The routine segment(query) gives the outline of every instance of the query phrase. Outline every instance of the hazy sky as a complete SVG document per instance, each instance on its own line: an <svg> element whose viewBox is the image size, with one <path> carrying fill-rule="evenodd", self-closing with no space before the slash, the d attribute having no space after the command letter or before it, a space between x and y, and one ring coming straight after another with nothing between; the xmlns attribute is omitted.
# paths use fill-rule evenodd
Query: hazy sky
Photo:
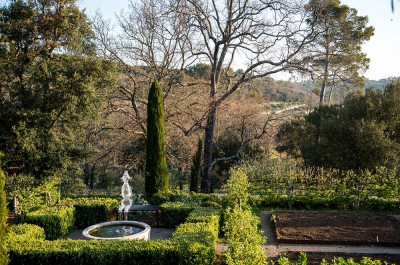
<svg viewBox="0 0 400 265"><path fill-rule="evenodd" d="M363 46L363 50L370 59L370 67L365 76L370 79L376 80L393 76L400 76L400 0L394 0L396 12L392 13L390 0L342 0L341 3L357 9L358 15L369 16L369 25L374 26L375 30L375 35ZM90 16L94 14L97 9L107 18L112 19L115 13L118 13L122 10L127 10L129 4L129 0L78 0L78 4L83 8L86 8L86 13Z"/></svg>

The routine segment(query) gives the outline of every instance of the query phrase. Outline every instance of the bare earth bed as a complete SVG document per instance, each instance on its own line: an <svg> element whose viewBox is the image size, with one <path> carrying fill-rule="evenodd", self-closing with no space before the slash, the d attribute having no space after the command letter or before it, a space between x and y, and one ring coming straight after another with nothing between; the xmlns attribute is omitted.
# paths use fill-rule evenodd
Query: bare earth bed
<svg viewBox="0 0 400 265"><path fill-rule="evenodd" d="M274 213L275 219L275 226L278 243L324 244L358 245L400 246L400 220L388 214L372 213L336 212L304 212L280 211Z"/></svg>

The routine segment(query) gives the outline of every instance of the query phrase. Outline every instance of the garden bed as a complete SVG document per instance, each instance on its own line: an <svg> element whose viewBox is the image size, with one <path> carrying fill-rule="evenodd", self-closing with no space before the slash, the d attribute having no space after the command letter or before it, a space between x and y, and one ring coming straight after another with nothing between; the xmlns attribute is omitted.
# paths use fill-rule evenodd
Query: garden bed
<svg viewBox="0 0 400 265"><path fill-rule="evenodd" d="M374 213L335 212L307 212L285 211L274 212L276 234L278 243L324 244L361 245L400 246L400 239L399 235L400 227L400 220L388 214Z"/></svg>

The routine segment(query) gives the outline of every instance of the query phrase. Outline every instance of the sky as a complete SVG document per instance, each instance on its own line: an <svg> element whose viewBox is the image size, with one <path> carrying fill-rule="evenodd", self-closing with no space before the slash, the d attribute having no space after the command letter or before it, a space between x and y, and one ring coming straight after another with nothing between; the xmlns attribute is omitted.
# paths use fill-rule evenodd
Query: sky
<svg viewBox="0 0 400 265"><path fill-rule="evenodd" d="M372 80L378 80L384 78L400 76L400 0L394 0L394 13L391 9L391 0L342 0L341 3L358 10L358 15L363 16L368 16L369 20L368 26L373 26L375 29L375 33L368 42L363 45L363 51L370 60L370 66L364 76ZM86 8L86 15L92 16L98 9L106 19L115 19L115 14L119 14L121 10L126 11L129 5L130 0L78 0L78 5L82 8Z"/></svg>

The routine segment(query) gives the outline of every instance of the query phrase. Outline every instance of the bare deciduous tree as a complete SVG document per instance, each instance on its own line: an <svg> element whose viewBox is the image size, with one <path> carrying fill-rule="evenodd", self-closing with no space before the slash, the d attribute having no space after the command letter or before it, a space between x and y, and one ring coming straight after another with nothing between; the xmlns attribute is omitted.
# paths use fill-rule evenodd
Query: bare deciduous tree
<svg viewBox="0 0 400 265"><path fill-rule="evenodd" d="M213 160L212 154L214 133L218 110L224 101L248 82L297 67L301 61L299 56L303 46L311 42L315 36L313 32L313 24L306 24L307 14L302 1L264 0L230 0L226 1L212 0L142 1L138 4L131 3L130 13L119 16L119 24L122 31L118 36L113 36L107 24L99 18L95 19L96 31L104 53L116 59L124 69L129 82L121 83L114 99L109 100L111 109L126 115L132 120L135 128L139 128L138 133L145 133L144 118L141 113L146 104L143 95L152 80L159 80L163 87L166 110L166 124L173 124L186 135L190 135L200 129L204 130L204 150L201 191L209 194L211 186L211 171L215 162L229 158L217 158ZM184 69L197 63L204 63L211 66L206 78L193 80L184 74ZM236 67L245 70L236 72L231 69ZM243 140L242 145L246 144L249 140ZM265 128L259 137L265 134Z"/></svg>
<svg viewBox="0 0 400 265"><path fill-rule="evenodd" d="M211 65L211 72L207 83L209 91L207 118L205 126L204 152L201 189L205 193L209 193L211 185L211 170L214 163L212 155L214 133L217 110L224 101L244 84L254 79L260 78L291 69L294 62L299 62L298 55L304 45L312 41L313 37L312 30L312 25L307 25L304 4L300 1L264 0L260 1L244 0L230 0L226 1L210 0L183 0L172 3L177 17L184 19L187 26L193 29L190 41L190 57L195 56L199 62L206 62ZM231 67L240 67L245 69L240 76L231 71Z"/></svg>

